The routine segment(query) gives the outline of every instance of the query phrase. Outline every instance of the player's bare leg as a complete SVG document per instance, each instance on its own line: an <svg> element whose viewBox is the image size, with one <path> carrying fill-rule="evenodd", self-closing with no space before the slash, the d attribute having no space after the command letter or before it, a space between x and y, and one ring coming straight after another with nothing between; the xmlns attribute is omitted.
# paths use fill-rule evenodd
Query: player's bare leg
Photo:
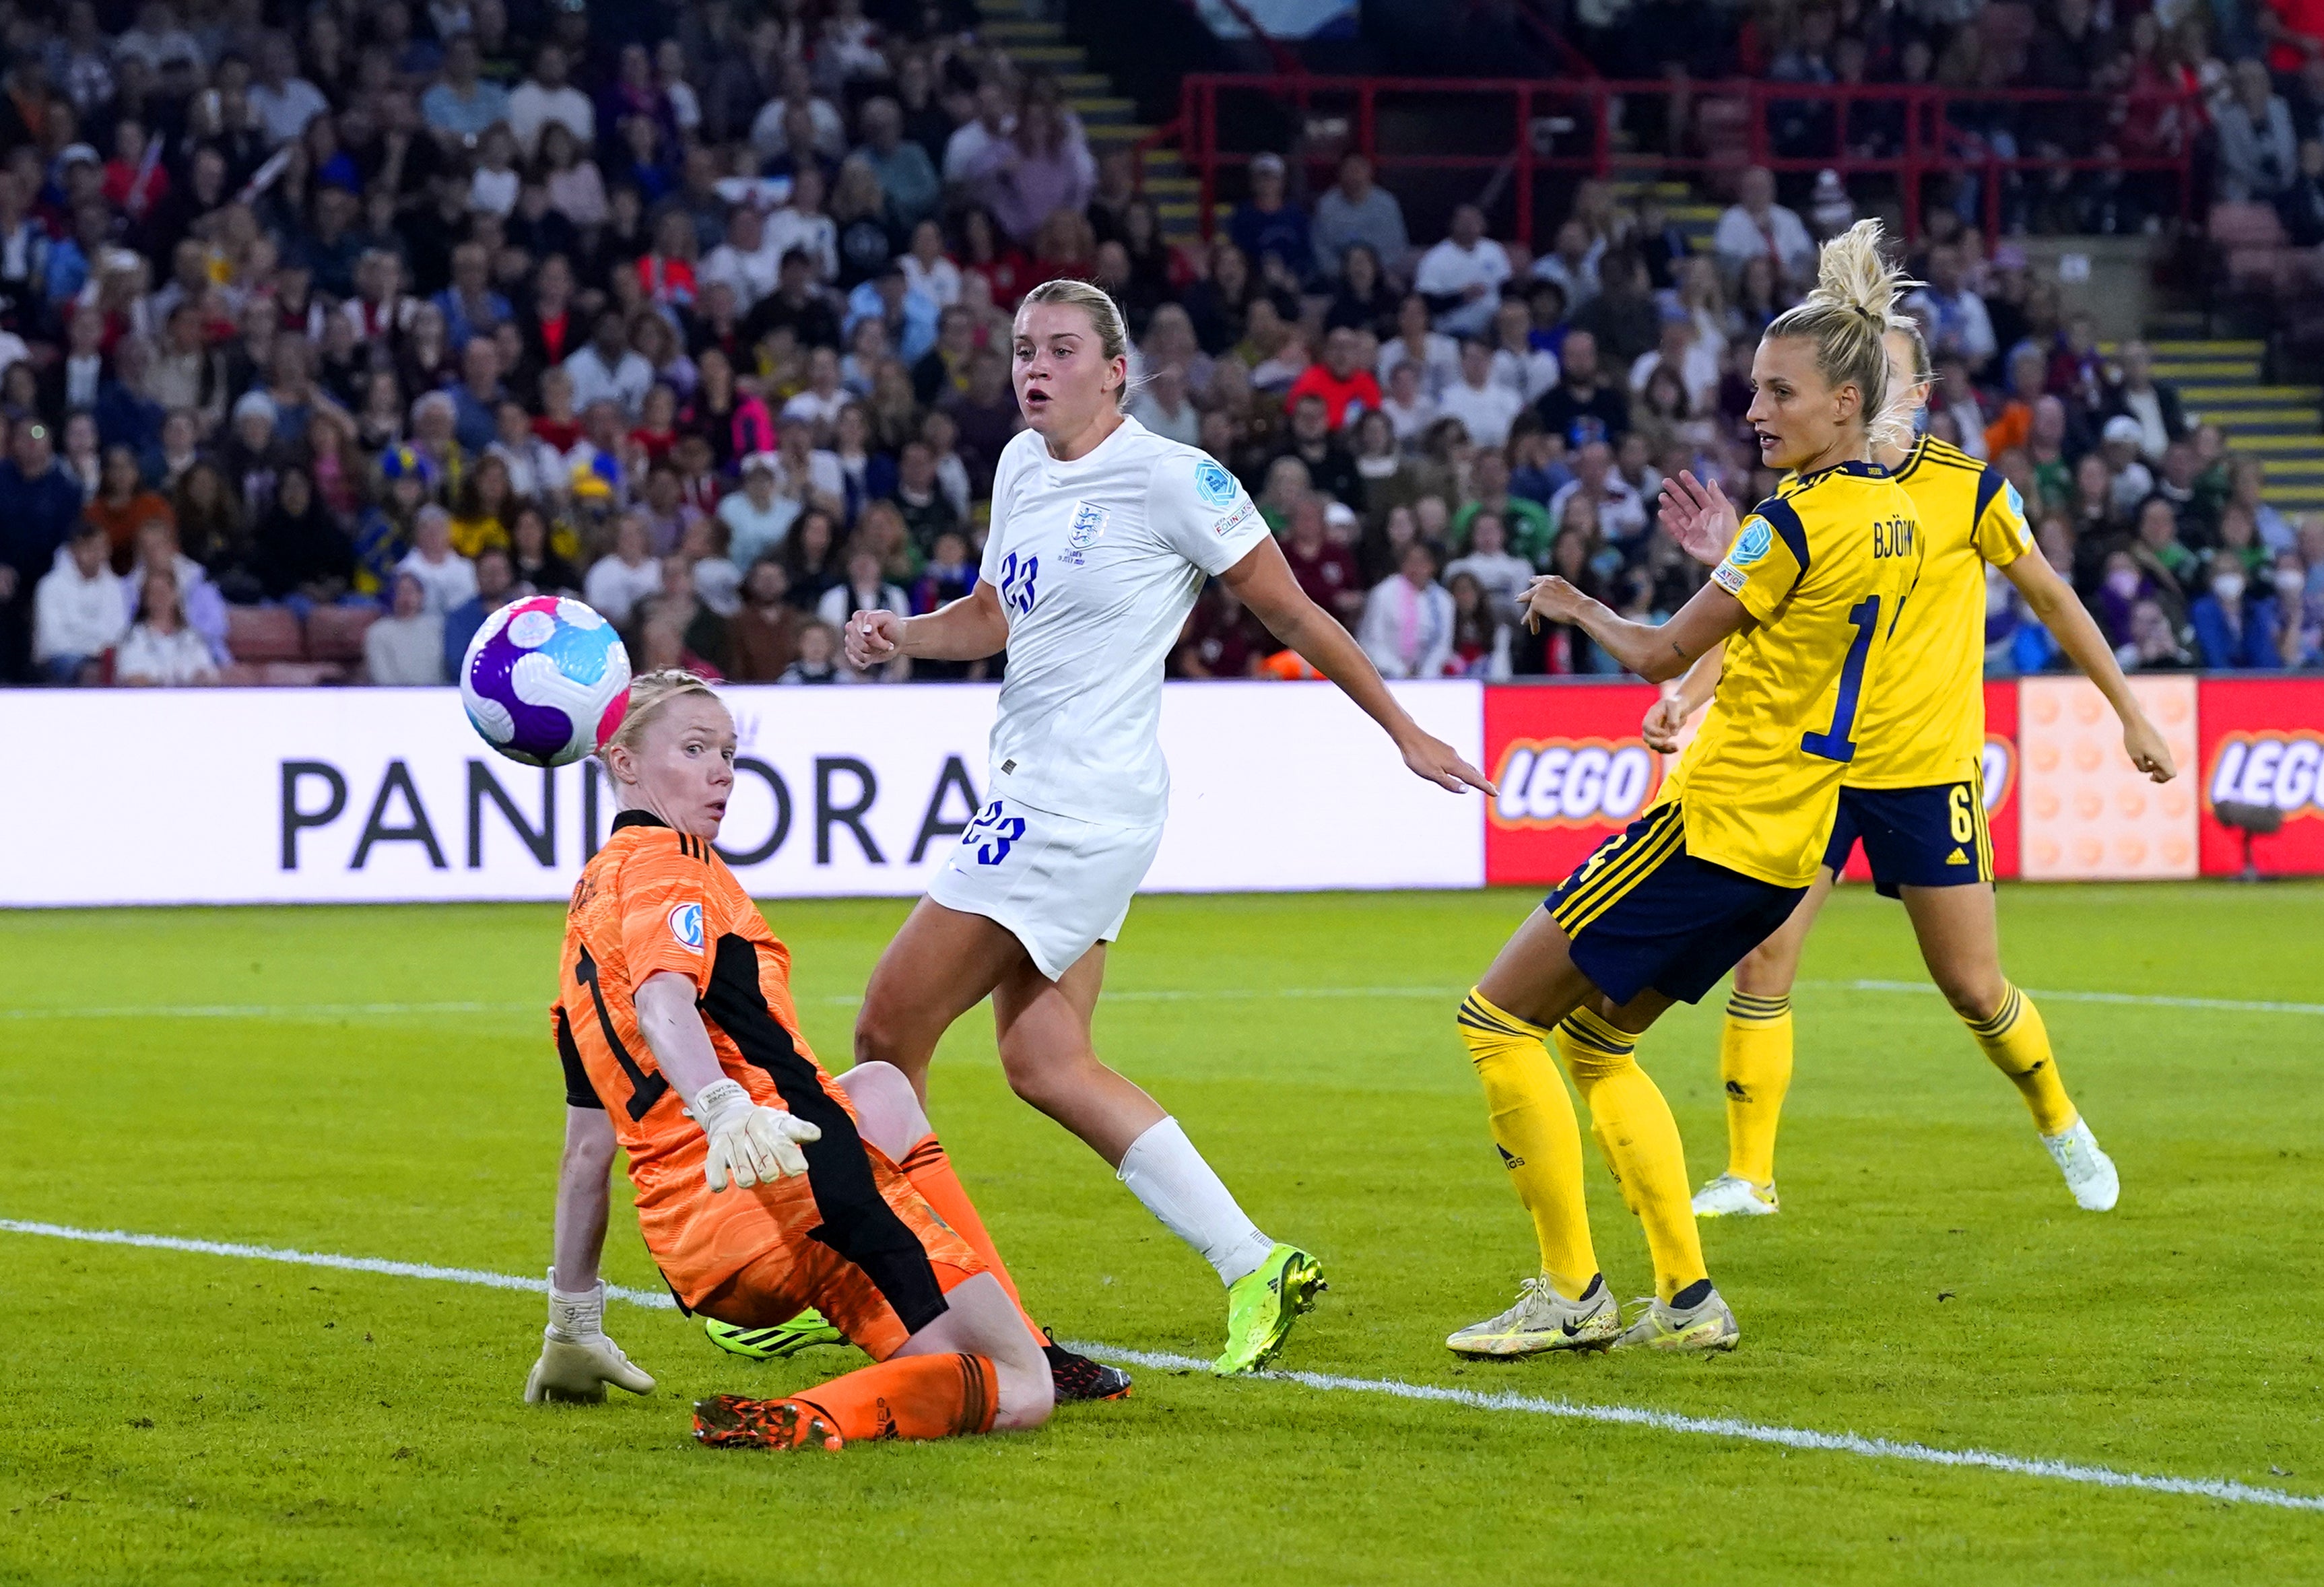
<svg viewBox="0 0 2324 1587"><path fill-rule="evenodd" d="M1030 963L1016 936L987 917L956 910L923 898L881 955L868 983L854 1029L855 1062L885 1062L901 1069L926 1106L927 1070L938 1041L951 1025L991 994L1010 970Z"/></svg>
<svg viewBox="0 0 2324 1587"><path fill-rule="evenodd" d="M1107 949L1102 942L1092 947L1059 981L1051 982L1026 956L1002 976L992 995L1001 1059L1011 1088L1019 1097L1074 1133L1117 1170L1131 1144L1168 1115L1142 1088L1103 1064L1095 1055L1092 1035L1093 1010L1103 984Z"/></svg>
<svg viewBox="0 0 2324 1587"><path fill-rule="evenodd" d="M1095 1055L1091 1032L1093 1010L1102 986L1107 948L1098 943L1054 983L1028 960L1004 977L993 994L1001 1056L1010 1084L1019 1096L1071 1130L1107 1161L1149 1211L1212 1263L1229 1290L1229 1341L1213 1368L1225 1375L1255 1370L1278 1352L1294 1322L1324 1287L1321 1268L1311 1255L1293 1246L1272 1241L1257 1228L1174 1120L1143 1089L1103 1064Z"/></svg>
<svg viewBox="0 0 2324 1587"><path fill-rule="evenodd" d="M1766 1215L1780 1210L1775 1186L1774 1152L1782 1109L1794 1068L1794 1032L1790 999L1806 940L1837 880L1830 869L1821 869L1785 923L1735 967L1732 992L1722 1024L1720 1057L1729 1149L1726 1170L1695 1194L1692 1206L1697 1216Z"/></svg>
<svg viewBox="0 0 2324 1587"><path fill-rule="evenodd" d="M2009 983L2001 967L1995 890L1990 883L1937 888L1906 887L1899 889L1932 980L1988 1058L2017 1087L2038 1132L2080 1206L2089 1211L2109 1211L2119 1198L2118 1173L2061 1085L2043 1018L2032 1001Z"/></svg>

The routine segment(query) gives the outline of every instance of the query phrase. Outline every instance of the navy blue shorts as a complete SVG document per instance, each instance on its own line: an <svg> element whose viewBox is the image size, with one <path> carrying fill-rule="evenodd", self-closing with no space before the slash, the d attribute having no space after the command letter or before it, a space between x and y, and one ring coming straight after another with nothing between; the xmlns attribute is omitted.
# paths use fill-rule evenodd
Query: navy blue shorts
<svg viewBox="0 0 2324 1587"><path fill-rule="evenodd" d="M1993 881L1992 846L1979 781L1974 780L1891 790L1842 788L1823 865L1839 876L1859 840L1870 864L1877 890L1884 897L1898 898L1901 886L1943 888Z"/></svg>
<svg viewBox="0 0 2324 1587"><path fill-rule="evenodd" d="M1545 900L1545 907L1570 940L1572 960L1600 991L1619 1006L1649 987L1681 1002L1695 1003L1738 962L1784 923L1807 889L1779 887L1692 856L1686 850L1680 807L1674 801L1651 810L1603 844Z"/></svg>

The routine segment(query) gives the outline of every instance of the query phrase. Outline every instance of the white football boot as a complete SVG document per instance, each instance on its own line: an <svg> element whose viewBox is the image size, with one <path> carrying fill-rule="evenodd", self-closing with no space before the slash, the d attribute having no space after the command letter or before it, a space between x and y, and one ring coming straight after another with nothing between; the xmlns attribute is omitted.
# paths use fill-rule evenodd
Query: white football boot
<svg viewBox="0 0 2324 1587"><path fill-rule="evenodd" d="M1469 1357L1510 1357L1558 1350L1597 1351L1609 1348L1622 1330L1619 1306L1600 1276L1582 1299L1572 1301L1559 1295L1545 1275L1526 1281L1514 1306L1503 1314L1455 1332L1445 1340L1449 1350Z"/></svg>
<svg viewBox="0 0 2324 1587"><path fill-rule="evenodd" d="M2101 1213L2114 1208L2119 1197L2119 1176L2110 1158L2100 1149L2087 1123L2078 1116L2074 1124L2060 1134L2042 1137L2043 1143L2056 1164L2080 1208Z"/></svg>
<svg viewBox="0 0 2324 1587"><path fill-rule="evenodd" d="M1700 1352L1733 1350L1739 1340L1739 1326L1731 1310L1714 1288L1694 1306L1682 1310L1658 1299L1646 1298L1635 1321L1614 1341L1617 1348L1642 1347L1673 1352Z"/></svg>
<svg viewBox="0 0 2324 1587"><path fill-rule="evenodd" d="M1763 1186L1732 1173L1724 1173L1702 1187L1692 1199L1692 1210L1698 1218L1739 1215L1744 1216L1775 1215L1781 1210L1774 1183Z"/></svg>

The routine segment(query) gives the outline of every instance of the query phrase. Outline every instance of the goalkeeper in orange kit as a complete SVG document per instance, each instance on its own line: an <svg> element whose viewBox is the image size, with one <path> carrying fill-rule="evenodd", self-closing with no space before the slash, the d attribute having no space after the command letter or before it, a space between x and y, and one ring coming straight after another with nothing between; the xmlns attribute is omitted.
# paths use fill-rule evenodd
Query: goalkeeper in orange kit
<svg viewBox="0 0 2324 1587"><path fill-rule="evenodd" d="M696 1406L696 1435L709 1444L790 1447L873 1437L924 1438L1038 1426L1052 1411L1054 1358L1082 1362L1039 1338L903 1075L887 1064L863 1064L835 1081L801 1038L788 987L788 955L710 844L725 813L735 739L728 712L698 678L665 671L633 684L624 721L602 752L622 809L574 890L553 1020L567 1084L567 1146L558 1189L549 1324L526 1399L601 1399L607 1382L643 1394L654 1385L602 1331L604 1287L596 1274L609 1210L607 1177L616 1145L627 1152L641 1234L675 1296L687 1311L746 1328L776 1324L814 1306L876 1361L805 1394L770 1401L721 1395Z"/></svg>

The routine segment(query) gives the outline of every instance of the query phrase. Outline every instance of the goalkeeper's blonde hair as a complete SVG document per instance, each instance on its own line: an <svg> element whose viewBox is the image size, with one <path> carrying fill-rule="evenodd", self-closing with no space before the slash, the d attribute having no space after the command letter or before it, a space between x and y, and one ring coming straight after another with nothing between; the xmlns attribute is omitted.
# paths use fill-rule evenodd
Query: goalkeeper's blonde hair
<svg viewBox="0 0 2324 1587"><path fill-rule="evenodd" d="M624 713L619 724L598 749L599 757L606 759L616 746L636 753L647 724L661 706L686 695L699 694L716 702L717 698L707 679L683 669L665 669L636 677L628 687Z"/></svg>
<svg viewBox="0 0 2324 1587"><path fill-rule="evenodd" d="M1820 253L1818 281L1803 301L1775 318L1765 334L1767 338L1799 337L1815 343L1818 369L1831 387L1856 386L1869 442L1874 448L1904 444L1912 436L1911 418L1892 409L1884 336L1893 327L1912 322L1900 312L1904 293L1918 284L1884 257L1885 233L1878 220L1865 219L1824 245Z"/></svg>

